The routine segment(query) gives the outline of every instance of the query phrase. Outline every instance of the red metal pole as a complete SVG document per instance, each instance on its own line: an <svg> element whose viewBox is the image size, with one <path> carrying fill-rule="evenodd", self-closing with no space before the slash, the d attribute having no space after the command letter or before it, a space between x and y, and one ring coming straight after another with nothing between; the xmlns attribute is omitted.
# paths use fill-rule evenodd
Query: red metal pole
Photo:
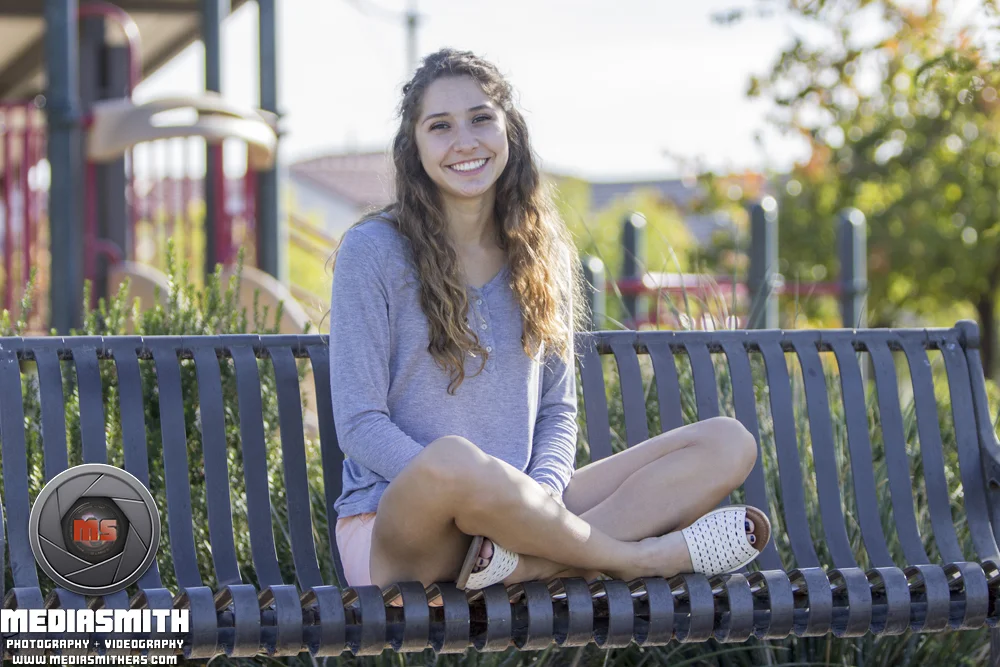
<svg viewBox="0 0 1000 667"><path fill-rule="evenodd" d="M12 193L13 182L12 155L13 142L11 128L9 119L11 107L7 107L3 109L5 124L3 128L4 136L3 160L4 176L4 269L5 285L4 308L10 310L14 301L14 272L13 251L14 240L13 236Z"/></svg>
<svg viewBox="0 0 1000 667"><path fill-rule="evenodd" d="M259 268L260 246L257 231L257 219L256 203L257 183L256 172L251 169L248 164L244 177L244 190L243 194L244 204L243 213L246 245L252 243L253 251L252 257L247 257L245 261Z"/></svg>
<svg viewBox="0 0 1000 667"><path fill-rule="evenodd" d="M19 175L19 188L21 196L21 214L23 235L22 240L23 244L22 281L25 285L29 281L31 268L31 254L33 239L30 211L30 205L28 174L30 162L30 135L29 108L24 108L24 127L22 141L22 156Z"/></svg>
<svg viewBox="0 0 1000 667"><path fill-rule="evenodd" d="M231 222L227 215L226 204L226 186L225 171L223 162L224 156L223 145L219 143L212 146L211 150L215 153L215 162L216 168L213 177L218 196L215 204L216 208L215 214L216 226L215 234L216 244L216 254L215 263L226 265L230 262L231 240Z"/></svg>

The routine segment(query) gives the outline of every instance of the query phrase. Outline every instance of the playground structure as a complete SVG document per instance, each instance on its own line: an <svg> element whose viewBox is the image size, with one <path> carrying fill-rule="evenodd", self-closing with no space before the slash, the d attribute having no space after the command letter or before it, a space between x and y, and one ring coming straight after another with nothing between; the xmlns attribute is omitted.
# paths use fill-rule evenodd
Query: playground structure
<svg viewBox="0 0 1000 667"><path fill-rule="evenodd" d="M171 2L45 0L42 14L38 3L0 8L0 16L42 20L44 56L45 94L0 100L0 241L3 245L2 306L20 318L19 301L34 269L36 277L29 331L66 333L80 324L84 280L92 281L92 300L116 291L123 278L130 280L130 295L148 305L156 288L164 289L167 241L171 240L176 259L188 261L196 282L222 265L224 277L230 275L241 249L245 266L239 299L248 306L259 288L261 305L286 301L282 332L301 333L310 319L283 283L285 240L279 230L276 157L279 135L276 76L275 0L258 0L260 48L260 108L243 108L220 94L220 44L222 19L247 0L179 0ZM180 37L171 54L198 37L205 43L205 92L195 95L173 95L136 103L131 96L149 68L144 65L139 25L130 12L140 15L157 43ZM0 74L0 98L4 95L3 83L28 68L16 60ZM176 18L198 17L199 31L178 34ZM175 33L157 33L159 15ZM316 249L325 259L333 248Z"/></svg>
<svg viewBox="0 0 1000 667"><path fill-rule="evenodd" d="M665 322L664 314L672 311L663 304L690 298L704 304L731 296L733 303L728 304L734 314L723 324L724 328L779 329L779 297L787 294L817 297L834 297L838 299L842 326L847 329L864 327L864 303L867 293L866 219L860 211L853 209L843 211L838 218L838 256L840 267L840 279L832 281L799 282L790 286L778 272L778 213L775 199L767 197L750 207L749 271L745 283L732 276L712 276L648 271L646 259L645 218L638 212L628 213L623 219L621 236L622 262L617 280L608 281L604 264L599 258L586 256L582 260L587 285L592 328L596 330L610 328L607 304L608 298L620 298L625 319L621 324L630 329L671 327L681 324L691 328L696 322ZM703 317L695 328L710 328L717 325L711 317ZM737 314L742 311L748 313L742 317Z"/></svg>

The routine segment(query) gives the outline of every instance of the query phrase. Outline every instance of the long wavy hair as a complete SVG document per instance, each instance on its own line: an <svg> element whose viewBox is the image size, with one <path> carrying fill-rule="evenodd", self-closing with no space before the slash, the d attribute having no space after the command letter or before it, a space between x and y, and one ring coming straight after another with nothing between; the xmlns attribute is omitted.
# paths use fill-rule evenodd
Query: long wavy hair
<svg viewBox="0 0 1000 667"><path fill-rule="evenodd" d="M525 119L513 103L512 88L495 65L469 52L443 49L426 57L409 82L404 85L399 109L400 123L391 147L394 172L394 202L361 218L355 226L378 216L392 223L409 242L420 285L420 302L429 324L428 352L450 377L448 392L453 395L465 377L465 361L471 354L480 360L480 373L489 355L467 322L469 304L457 254L451 242L438 188L423 168L416 141L416 130L426 89L438 78L469 76L479 83L485 93L505 114L510 159L497 182L494 213L498 243L506 255L510 286L518 301L523 320L522 345L526 354L534 359L541 349L572 364L572 332L583 323L582 273L572 237L554 207L547 189L543 186L530 143Z"/></svg>

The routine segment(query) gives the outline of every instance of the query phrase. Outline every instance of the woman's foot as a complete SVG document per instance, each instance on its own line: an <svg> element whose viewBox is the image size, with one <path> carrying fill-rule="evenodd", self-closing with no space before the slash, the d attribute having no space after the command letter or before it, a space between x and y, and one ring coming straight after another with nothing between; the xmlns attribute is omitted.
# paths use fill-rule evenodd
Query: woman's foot
<svg viewBox="0 0 1000 667"><path fill-rule="evenodd" d="M636 542L638 555L637 562L632 566L617 572L607 571L614 578L627 581L644 576L659 576L668 578L677 574L693 571L690 552L681 531L675 531L666 535L648 538ZM552 562L546 559L520 554L516 570L504 580L504 586L533 580L546 581L557 578L581 577L589 582L599 578L603 573L595 570L588 571ZM484 539L474 571L478 572L488 567L493 551L493 543L488 539ZM757 527L748 516L744 523L748 542L760 551L757 545Z"/></svg>
<svg viewBox="0 0 1000 667"><path fill-rule="evenodd" d="M668 578L681 573L689 573L695 571L691 556L691 550L682 532L678 530L662 536L647 538L638 542L638 556L635 564L621 571L610 573L613 577L627 581L644 576L657 576ZM744 528L747 542L759 553L766 544L766 539L759 539L758 527L748 515L744 521Z"/></svg>

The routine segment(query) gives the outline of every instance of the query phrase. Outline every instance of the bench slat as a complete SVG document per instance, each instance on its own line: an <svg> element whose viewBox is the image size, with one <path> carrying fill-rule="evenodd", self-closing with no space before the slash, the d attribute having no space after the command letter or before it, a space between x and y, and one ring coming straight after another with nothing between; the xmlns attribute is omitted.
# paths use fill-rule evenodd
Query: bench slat
<svg viewBox="0 0 1000 667"><path fill-rule="evenodd" d="M886 466L896 530L907 564L926 564L930 562L920 536L914 509L915 505L910 474L910 462L908 457L894 360L887 344L880 340L871 340L867 345L873 364L882 430Z"/></svg>
<svg viewBox="0 0 1000 667"><path fill-rule="evenodd" d="M114 356L117 375L120 419L125 469L145 486L150 488L148 453L143 384L137 351L144 347L138 337L121 337L113 340L108 346ZM163 586L155 558L150 566L138 581L140 588L146 590L159 589ZM128 608L128 597L116 601L113 595L103 598L110 609L113 604ZM125 596L124 590L120 595Z"/></svg>
<svg viewBox="0 0 1000 667"><path fill-rule="evenodd" d="M344 458L338 444L332 408L332 390L329 366L329 350L327 345L310 345L307 350L311 365L317 404L316 409L321 447L324 491L326 500L326 522L330 552L333 556L337 579L343 587L347 584L341 557L336 541L335 532L336 514L334 505L342 490L342 478L341 469Z"/></svg>
<svg viewBox="0 0 1000 667"><path fill-rule="evenodd" d="M647 348L652 361L657 390L659 412L661 428L659 432L664 433L684 425L682 412L680 390L678 376L672 350L667 342L647 342Z"/></svg>
<svg viewBox="0 0 1000 667"><path fill-rule="evenodd" d="M591 461L596 461L610 456L612 452L609 416L602 364L600 356L592 344L586 344L578 354L582 384L587 433Z"/></svg>
<svg viewBox="0 0 1000 667"><path fill-rule="evenodd" d="M785 355L777 336L772 335L760 340L760 348L764 359L769 388L770 402L779 472L785 526L798 568L819 567L819 561L810 532L806 508L801 465L799 458L789 375Z"/></svg>
<svg viewBox="0 0 1000 667"><path fill-rule="evenodd" d="M180 369L176 348L166 341L158 341L151 344L158 385L163 464L166 489L171 553L178 585L185 588L202 586L202 581L197 562L197 556L193 534L193 523L185 425Z"/></svg>
<svg viewBox="0 0 1000 667"><path fill-rule="evenodd" d="M253 564L261 587L282 585L282 581L276 555L271 519L271 509L267 471L267 458L262 420L263 410L261 395L261 386L256 356L253 349L245 345L238 345L231 348L236 373L239 410L240 434L242 449L247 511Z"/></svg>
<svg viewBox="0 0 1000 667"><path fill-rule="evenodd" d="M649 432L645 407L645 395L637 353L634 346L634 341L617 338L611 344L619 374L624 416L625 420L626 442L629 447L639 444L649 438Z"/></svg>
<svg viewBox="0 0 1000 667"><path fill-rule="evenodd" d="M45 477L46 482L69 467L65 417L65 404L63 390L63 383L60 362L54 349L39 349L35 355L38 375L44 455Z"/></svg>
<svg viewBox="0 0 1000 667"><path fill-rule="evenodd" d="M79 423L81 431L83 463L92 463L107 464L107 445L105 431L105 418L102 382L96 348L85 344L77 348L74 352L79 400Z"/></svg>
<svg viewBox="0 0 1000 667"><path fill-rule="evenodd" d="M959 544L952 516L948 486L945 474L941 430L934 390L934 384L929 357L923 343L912 340L903 340L901 345L907 360L910 372L926 493L934 539L942 559L945 563L964 561L965 557Z"/></svg>
<svg viewBox="0 0 1000 667"><path fill-rule="evenodd" d="M839 340L832 345L838 363L847 432L856 508L878 508L880 502L876 491L874 475L874 464L870 439L865 390L857 355L851 341ZM862 510L858 512L857 520L860 525L865 548L872 567L892 567L894 563L890 554L878 512Z"/></svg>
<svg viewBox="0 0 1000 667"><path fill-rule="evenodd" d="M204 465L206 501L208 512L208 524L212 555L218 587L233 586L243 583L239 570L234 541L225 424L220 362L214 349L210 347L200 347L194 351L194 356L197 379Z"/></svg>
<svg viewBox="0 0 1000 667"><path fill-rule="evenodd" d="M1000 554L990 521L983 476L983 469L972 399L970 378L964 352L957 341L947 340L940 345L946 368L951 399L951 404L967 520L972 540L980 560L999 559Z"/></svg>
<svg viewBox="0 0 1000 667"><path fill-rule="evenodd" d="M7 532L10 561L15 587L37 589L39 584L34 557L30 546L28 527L30 512L23 401L18 350L13 345L14 341L9 339L0 348L0 402L0 436L2 440L2 451L4 502L7 512Z"/></svg>
<svg viewBox="0 0 1000 667"><path fill-rule="evenodd" d="M758 453L755 463L744 485L747 503L756 507L765 513L769 519L773 519L769 504L764 473L764 467L752 374L748 352L742 343L735 341L725 341L723 345L730 373L735 413L736 417L753 436L757 443ZM762 570L778 570L783 569L774 540L770 540L756 562Z"/></svg>
<svg viewBox="0 0 1000 667"><path fill-rule="evenodd" d="M815 341L800 341L795 346L801 369L805 388L810 437L815 471L817 492L823 529L827 546L836 567L854 569L857 565L846 529L846 523L842 508L842 502L829 399L824 371Z"/></svg>
<svg viewBox="0 0 1000 667"><path fill-rule="evenodd" d="M304 432L299 381L295 361L290 348L279 346L269 348L276 380L282 452L282 468L284 475L289 530L296 576L302 589L306 589L323 584L313 540L309 482L305 454Z"/></svg>
<svg viewBox="0 0 1000 667"><path fill-rule="evenodd" d="M698 420L704 420L719 416L718 382L715 373L711 353L706 345L695 342L685 342L684 347L690 361L694 386Z"/></svg>

